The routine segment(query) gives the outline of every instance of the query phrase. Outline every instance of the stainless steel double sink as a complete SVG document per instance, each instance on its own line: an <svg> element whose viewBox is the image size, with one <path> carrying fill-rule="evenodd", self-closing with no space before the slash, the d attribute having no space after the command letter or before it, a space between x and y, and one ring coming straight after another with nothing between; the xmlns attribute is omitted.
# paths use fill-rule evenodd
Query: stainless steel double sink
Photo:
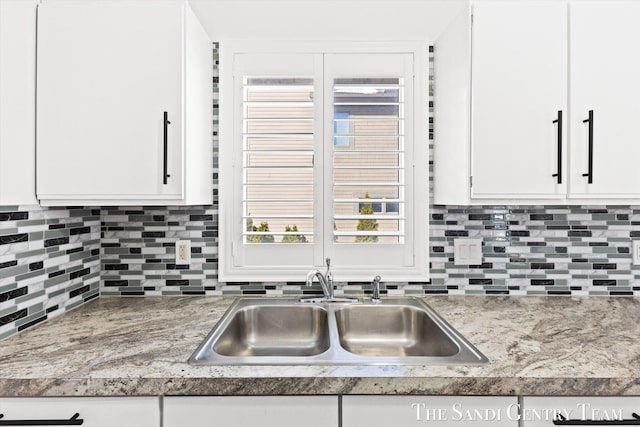
<svg viewBox="0 0 640 427"><path fill-rule="evenodd" d="M478 365L488 363L488 359L446 322L422 300L411 298L383 299L381 303L361 302L354 303L300 302L294 299L244 298L234 303L191 357L189 363L197 365L287 365L291 364L322 365Z"/></svg>

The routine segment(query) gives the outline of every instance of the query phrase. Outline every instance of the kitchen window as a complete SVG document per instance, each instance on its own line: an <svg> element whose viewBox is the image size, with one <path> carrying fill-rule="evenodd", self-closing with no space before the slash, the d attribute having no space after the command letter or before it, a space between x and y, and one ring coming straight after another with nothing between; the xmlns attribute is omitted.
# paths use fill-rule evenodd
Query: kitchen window
<svg viewBox="0 0 640 427"><path fill-rule="evenodd" d="M221 45L220 218L220 280L225 281L302 281L309 269L323 266L326 257L330 257L336 281L368 280L379 273L386 280L425 280L428 275L428 170L426 46L418 43L395 43L377 47L371 44L300 44L275 48L247 43Z"/></svg>

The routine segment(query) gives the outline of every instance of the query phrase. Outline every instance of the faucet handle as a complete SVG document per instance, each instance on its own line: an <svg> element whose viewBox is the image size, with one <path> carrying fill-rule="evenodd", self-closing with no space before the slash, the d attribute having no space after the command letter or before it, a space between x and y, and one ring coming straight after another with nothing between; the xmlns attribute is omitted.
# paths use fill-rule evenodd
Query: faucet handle
<svg viewBox="0 0 640 427"><path fill-rule="evenodd" d="M327 257L325 261L327 268L328 269L330 269L331 262L331 258L329 257Z"/></svg>
<svg viewBox="0 0 640 427"><path fill-rule="evenodd" d="M380 295L380 285L381 277L378 275L376 275L373 280L372 283L372 295L371 299L373 303L377 303L376 304L381 302Z"/></svg>

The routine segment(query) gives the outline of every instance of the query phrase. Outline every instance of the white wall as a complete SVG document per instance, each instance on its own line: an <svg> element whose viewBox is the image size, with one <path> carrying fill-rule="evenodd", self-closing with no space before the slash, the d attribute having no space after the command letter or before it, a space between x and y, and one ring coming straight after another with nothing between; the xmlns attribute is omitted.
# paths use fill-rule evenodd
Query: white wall
<svg viewBox="0 0 640 427"><path fill-rule="evenodd" d="M467 0L188 0L212 40L221 41L232 39L283 40L418 40L434 41L453 19Z"/></svg>

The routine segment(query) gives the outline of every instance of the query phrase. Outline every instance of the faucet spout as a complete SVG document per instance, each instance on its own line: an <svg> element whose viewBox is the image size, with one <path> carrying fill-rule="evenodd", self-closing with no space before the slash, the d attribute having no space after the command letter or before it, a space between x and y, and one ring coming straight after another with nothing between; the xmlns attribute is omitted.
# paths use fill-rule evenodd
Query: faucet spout
<svg viewBox="0 0 640 427"><path fill-rule="evenodd" d="M317 269L310 270L306 277L306 286L311 286L316 278L320 283L323 293L323 298L313 297L301 298L299 302L326 303L358 303L358 298L341 297L335 298L333 275L330 269L331 263L330 258L326 258L326 263L327 269L324 275Z"/></svg>
<svg viewBox="0 0 640 427"><path fill-rule="evenodd" d="M311 286L315 278L317 278L322 288L325 299L332 300L334 299L333 280L333 275L329 272L324 276L319 270L315 269L310 271L307 275L306 280L306 286Z"/></svg>
<svg viewBox="0 0 640 427"><path fill-rule="evenodd" d="M312 270L307 274L306 281L306 286L311 286L313 282L316 277L320 277L318 279L321 283L324 278L322 274L319 270L315 269L316 270Z"/></svg>

